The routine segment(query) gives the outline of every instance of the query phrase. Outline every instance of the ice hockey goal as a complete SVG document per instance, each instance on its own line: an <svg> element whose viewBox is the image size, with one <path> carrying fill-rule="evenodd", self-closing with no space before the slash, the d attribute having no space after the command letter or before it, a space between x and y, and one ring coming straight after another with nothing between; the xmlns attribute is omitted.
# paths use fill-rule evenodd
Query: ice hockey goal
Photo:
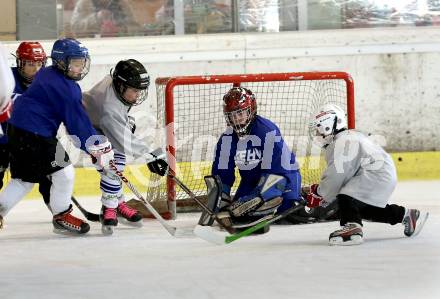
<svg viewBox="0 0 440 299"><path fill-rule="evenodd" d="M320 149L313 145L309 137L308 126L311 115L317 108L326 103L335 103L347 110L349 128L355 128L354 107L354 90L352 77L344 72L304 72L300 73L275 73L234 75L190 76L160 78L156 79L158 122L166 126L166 131L168 158L171 168L176 170L176 174L200 199L207 193L203 178L210 173L213 154L217 140L227 126L222 111L222 97L232 86L240 86L248 88L255 94L258 107L258 114L270 119L278 125L285 140L297 156L305 185L318 181L324 165ZM170 178L162 180L162 184L149 188L150 199L167 201L171 214L176 216L176 208L182 210L195 206ZM234 186L238 185L238 180Z"/></svg>

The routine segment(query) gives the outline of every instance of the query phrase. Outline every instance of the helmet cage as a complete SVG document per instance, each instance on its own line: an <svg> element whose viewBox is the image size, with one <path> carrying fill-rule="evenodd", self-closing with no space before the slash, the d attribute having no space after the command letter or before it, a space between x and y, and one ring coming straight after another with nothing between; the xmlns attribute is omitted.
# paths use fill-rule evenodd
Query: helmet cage
<svg viewBox="0 0 440 299"><path fill-rule="evenodd" d="M148 97L148 88L142 89L136 88L129 85L124 82L123 79L118 76L118 77L113 79L113 87L116 94L119 100L128 106L135 106L139 105L145 101ZM123 97L128 88L130 88L134 89L138 91L138 94L135 101L133 102L129 101Z"/></svg>
<svg viewBox="0 0 440 299"><path fill-rule="evenodd" d="M252 92L248 89L239 87L234 87L226 93L223 99L224 103L224 107L223 107L225 119L228 125L231 126L238 136L241 137L248 134L251 128L251 126L256 116L257 111L257 107L255 97Z"/></svg>
<svg viewBox="0 0 440 299"><path fill-rule="evenodd" d="M54 60L55 66L63 72L65 76L73 80L78 81L82 80L89 72L90 68L90 58L88 55L85 57L67 57L65 61ZM75 75L72 70L72 60L76 60L79 59L83 59L83 63L81 71L77 74Z"/></svg>

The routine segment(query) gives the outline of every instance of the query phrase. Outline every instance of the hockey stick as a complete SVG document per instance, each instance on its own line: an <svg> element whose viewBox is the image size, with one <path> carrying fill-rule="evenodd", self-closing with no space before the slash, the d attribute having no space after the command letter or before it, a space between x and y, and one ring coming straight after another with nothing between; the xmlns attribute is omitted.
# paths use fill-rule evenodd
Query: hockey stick
<svg viewBox="0 0 440 299"><path fill-rule="evenodd" d="M219 234L210 227L197 225L194 230L194 234L203 239L209 242L214 243L219 245L228 244L237 240L243 237L247 236L260 229L275 222L304 207L302 204L296 206L286 210L280 214L270 219L265 220L250 227L240 232L226 236Z"/></svg>
<svg viewBox="0 0 440 299"><path fill-rule="evenodd" d="M100 222L100 215L88 211L82 206L79 203L76 199L76 198L72 196L71 199L72 201L75 205L85 217L88 220L94 222Z"/></svg>
<svg viewBox="0 0 440 299"><path fill-rule="evenodd" d="M235 229L231 226L226 224L202 202L198 199L194 193L182 182L175 176L171 174L168 174L179 186L182 190L190 196L190 198L194 200L209 216L214 218L214 219L220 226L231 234L235 233ZM207 176L206 178L205 176L205 181L213 177Z"/></svg>
<svg viewBox="0 0 440 299"><path fill-rule="evenodd" d="M180 230L173 226L169 225L148 201L144 199L144 198L138 191L128 180L123 174L123 173L119 171L112 161L111 163L110 161L110 167L114 172L127 186L135 195L146 207L150 212L159 222L172 236L176 236L176 234L180 234ZM182 231L183 234L187 234L186 233Z"/></svg>

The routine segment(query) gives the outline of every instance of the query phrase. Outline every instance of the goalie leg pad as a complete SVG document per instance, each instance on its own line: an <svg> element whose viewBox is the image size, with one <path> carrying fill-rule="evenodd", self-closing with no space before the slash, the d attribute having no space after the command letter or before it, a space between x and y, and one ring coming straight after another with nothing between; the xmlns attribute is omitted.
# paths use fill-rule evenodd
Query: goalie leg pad
<svg viewBox="0 0 440 299"><path fill-rule="evenodd" d="M271 174L267 174L262 176L258 185L256 189L259 193L262 199L265 201L273 198L282 196L282 195L285 190L287 182L286 178L283 176Z"/></svg>
<svg viewBox="0 0 440 299"><path fill-rule="evenodd" d="M232 204L230 209L232 216L239 217L244 215L253 216L262 216L274 213L281 204L282 202L282 195L285 190L287 181L285 177L278 175L270 174L266 174L261 177L256 188L248 195L240 197L237 201Z"/></svg>
<svg viewBox="0 0 440 299"><path fill-rule="evenodd" d="M239 217L248 214L248 213L257 209L264 204L264 202L262 198L258 197L254 197L254 198L243 200L238 200L231 205L229 209L233 217Z"/></svg>

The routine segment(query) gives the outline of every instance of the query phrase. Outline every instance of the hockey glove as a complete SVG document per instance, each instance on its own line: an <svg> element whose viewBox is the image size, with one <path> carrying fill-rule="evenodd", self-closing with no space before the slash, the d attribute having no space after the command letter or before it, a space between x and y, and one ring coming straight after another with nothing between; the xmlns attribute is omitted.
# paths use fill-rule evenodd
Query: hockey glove
<svg viewBox="0 0 440 299"><path fill-rule="evenodd" d="M135 119L133 116L128 116L128 125L132 133L134 134L136 130L136 126Z"/></svg>
<svg viewBox="0 0 440 299"><path fill-rule="evenodd" d="M320 206L320 204L323 198L319 195L317 191L319 186L318 184L314 184L310 186L309 194L308 192L307 197L307 207L312 208L314 208Z"/></svg>
<svg viewBox="0 0 440 299"><path fill-rule="evenodd" d="M7 121L10 118L12 110L12 101L9 101L4 108L0 109L0 123ZM7 133L5 132L4 132L5 134Z"/></svg>
<svg viewBox="0 0 440 299"><path fill-rule="evenodd" d="M167 174L168 168L168 164L166 160L165 153L165 151L164 153L160 147L147 155L146 161L148 169L153 173L157 174L161 176L165 176Z"/></svg>
<svg viewBox="0 0 440 299"><path fill-rule="evenodd" d="M111 143L109 141L105 141L105 142L95 145L93 145L88 148L88 152L90 153L92 160L92 162L97 170L99 171L104 169L105 170L109 170L110 168L110 162L115 160L114 159L114 153L112 149Z"/></svg>

